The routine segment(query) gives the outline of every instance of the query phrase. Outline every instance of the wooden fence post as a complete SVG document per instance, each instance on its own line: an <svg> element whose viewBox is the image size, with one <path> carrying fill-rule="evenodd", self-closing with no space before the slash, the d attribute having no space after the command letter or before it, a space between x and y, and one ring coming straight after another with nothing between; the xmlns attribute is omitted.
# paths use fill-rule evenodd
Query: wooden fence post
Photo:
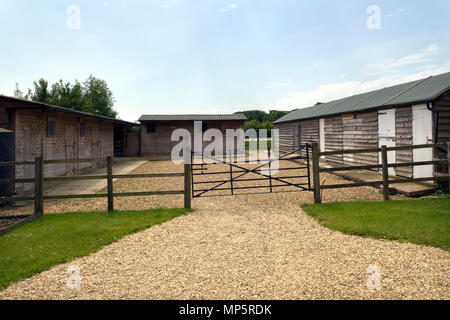
<svg viewBox="0 0 450 320"><path fill-rule="evenodd" d="M191 209L191 172L192 168L191 159L191 149L189 148L184 148L183 150L184 162L184 208L187 209Z"/></svg>
<svg viewBox="0 0 450 320"><path fill-rule="evenodd" d="M113 187L113 182L112 173L113 175L112 166L112 157L108 155L107 160L107 183L108 203L108 212L113 212L114 210L114 206Z"/></svg>
<svg viewBox="0 0 450 320"><path fill-rule="evenodd" d="M35 160L35 189L34 210L34 214L39 216L43 214L43 179L44 171L43 158L41 157L36 157Z"/></svg>
<svg viewBox="0 0 450 320"><path fill-rule="evenodd" d="M319 151L319 147L318 143L313 143L312 147L313 159L313 174L314 194L314 201L317 205L317 203L321 203L320 184L320 171L319 173L320 166L319 159L320 161Z"/></svg>
<svg viewBox="0 0 450 320"><path fill-rule="evenodd" d="M382 146L381 148L382 160L382 165L383 185L383 192L384 200L387 201L389 200L389 181L388 164L388 160L386 146Z"/></svg>

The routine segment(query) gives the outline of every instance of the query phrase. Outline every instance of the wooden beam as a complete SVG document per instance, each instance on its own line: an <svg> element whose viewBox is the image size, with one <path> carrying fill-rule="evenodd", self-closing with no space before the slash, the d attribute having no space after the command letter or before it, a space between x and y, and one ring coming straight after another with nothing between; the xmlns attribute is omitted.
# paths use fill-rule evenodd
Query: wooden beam
<svg viewBox="0 0 450 320"><path fill-rule="evenodd" d="M313 143L312 147L313 159L313 174L314 194L314 200L316 204L321 203L320 184L320 156L320 152L318 143Z"/></svg>
<svg viewBox="0 0 450 320"><path fill-rule="evenodd" d="M384 200L387 201L389 200L389 184L388 165L387 148L386 146L382 146L381 148L382 166L383 186L383 192Z"/></svg>

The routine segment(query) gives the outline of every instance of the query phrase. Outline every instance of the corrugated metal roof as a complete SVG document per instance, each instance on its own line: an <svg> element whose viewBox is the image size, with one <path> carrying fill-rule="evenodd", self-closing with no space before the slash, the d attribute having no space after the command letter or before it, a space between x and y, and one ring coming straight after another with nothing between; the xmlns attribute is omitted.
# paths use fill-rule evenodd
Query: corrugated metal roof
<svg viewBox="0 0 450 320"><path fill-rule="evenodd" d="M213 114L209 115L205 114L168 115L142 115L139 119L140 122L147 121L246 121L247 119L244 114Z"/></svg>
<svg viewBox="0 0 450 320"><path fill-rule="evenodd" d="M88 113L66 108L48 104L44 103L26 100L8 96L0 95L0 99L6 99L12 101L19 102L24 104L24 106L17 106L5 107L8 109L22 109L29 108L44 109L42 110L61 112L70 113L86 117L90 117L125 125L132 126L139 126L139 124L117 119L99 115Z"/></svg>
<svg viewBox="0 0 450 320"><path fill-rule="evenodd" d="M450 72L435 76L373 91L344 98L307 108L295 110L274 122L280 123L320 117L334 115L351 112L356 112L384 107L428 102L433 100L443 93L450 89Z"/></svg>

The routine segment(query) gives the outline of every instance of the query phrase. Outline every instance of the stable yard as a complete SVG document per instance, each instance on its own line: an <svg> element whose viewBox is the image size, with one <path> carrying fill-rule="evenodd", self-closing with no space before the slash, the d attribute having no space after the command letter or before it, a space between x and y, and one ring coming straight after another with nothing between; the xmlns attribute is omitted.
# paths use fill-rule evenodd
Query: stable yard
<svg viewBox="0 0 450 320"><path fill-rule="evenodd" d="M0 298L7 299L273 299L450 299L449 266L449 253L440 249L413 244L348 235L325 228L301 211L300 205L314 202L312 191L226 197L198 198L192 200L194 212L124 238L90 255L52 268L23 281L15 283L0 293ZM120 210L183 207L183 196L115 198L115 209ZM122 179L115 184L115 191L171 190L182 188L182 178L159 179ZM375 188L358 188L324 191L323 202L350 201L379 201L383 198ZM89 210L106 210L106 199L49 202L45 204L45 212L59 212ZM168 161L146 163L133 173L182 172L182 166L176 166ZM66 288L67 268L72 265L80 266L82 279L81 291ZM369 291L365 285L369 275L365 273L372 264L381 268L381 290ZM321 178L328 184L342 183L347 181L329 174L323 174ZM257 177L252 173L245 178ZM255 183L268 184L267 180Z"/></svg>

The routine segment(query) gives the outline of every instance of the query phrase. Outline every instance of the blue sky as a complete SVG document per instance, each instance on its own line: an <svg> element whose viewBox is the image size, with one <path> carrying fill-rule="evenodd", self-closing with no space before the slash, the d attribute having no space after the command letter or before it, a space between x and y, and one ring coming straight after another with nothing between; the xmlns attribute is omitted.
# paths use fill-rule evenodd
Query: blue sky
<svg viewBox="0 0 450 320"><path fill-rule="evenodd" d="M22 90L32 86L33 80L43 77L52 82L62 79L66 81L83 80L90 74L106 80L114 94L120 118L134 122L142 114L209 113L228 113L246 109L272 109L289 110L313 105L317 100L322 102L427 76L450 71L450 4L449 0L419 1L380 1L238 0L149 0L145 1L103 0L0 0L0 32L1 36L0 65L0 93L12 96L16 81ZM369 29L366 23L371 14L366 13L371 4L380 8L381 29ZM67 22L74 14L66 12L73 4L80 9L80 29L68 28Z"/></svg>

